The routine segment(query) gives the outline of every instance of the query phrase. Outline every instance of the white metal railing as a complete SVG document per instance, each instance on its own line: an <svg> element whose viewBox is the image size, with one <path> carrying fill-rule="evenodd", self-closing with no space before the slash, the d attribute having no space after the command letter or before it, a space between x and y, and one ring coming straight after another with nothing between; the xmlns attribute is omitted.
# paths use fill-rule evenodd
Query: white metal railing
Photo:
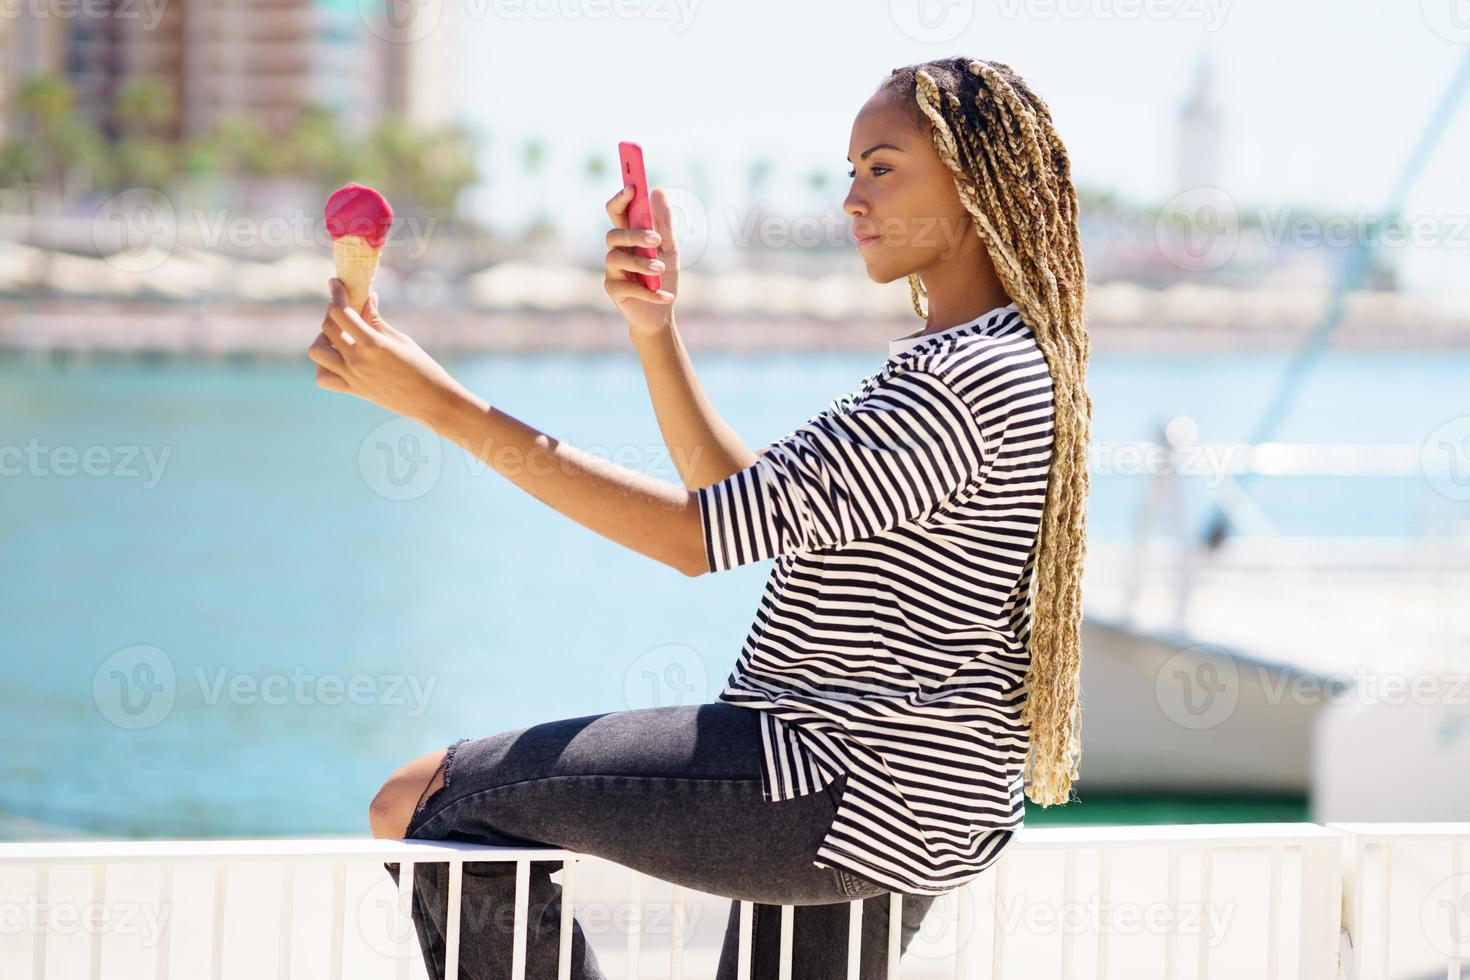
<svg viewBox="0 0 1470 980"><path fill-rule="evenodd" d="M1352 980L1387 980L1394 977L1428 978L1435 976L1458 980L1470 971L1470 823L1349 823L1325 824L1341 837L1344 850L1344 954Z"/></svg>
<svg viewBox="0 0 1470 980"><path fill-rule="evenodd" d="M1319 980L1353 977L1427 976L1401 972L1389 952L1413 954L1416 945L1393 933L1390 897L1427 909L1445 931L1427 936L1450 980L1461 977L1458 964L1470 947L1470 895L1464 887L1470 825L1272 823L1023 829L989 871L936 901L899 962L903 895L888 894L888 977L930 977L1211 977ZM490 847L465 843L340 838L178 841L61 841L0 844L0 959L7 977L130 980L326 977L368 980L424 975L407 901L415 863L449 863L447 968L457 976L463 862L516 862L512 980L525 977L530 862L562 861L560 977L569 977L573 917L587 913L576 870L588 857L559 849ZM641 966L645 875L629 871L626 964ZM669 978L686 975L686 888L673 887ZM847 976L859 977L863 900L851 901ZM793 906L781 906L780 980L789 980L795 925ZM743 902L738 976L748 979L754 908ZM387 860L400 863L397 891L381 864ZM1390 854L1414 854L1414 861L1393 866ZM629 968L629 977L665 975ZM599 957L610 952L588 939Z"/></svg>

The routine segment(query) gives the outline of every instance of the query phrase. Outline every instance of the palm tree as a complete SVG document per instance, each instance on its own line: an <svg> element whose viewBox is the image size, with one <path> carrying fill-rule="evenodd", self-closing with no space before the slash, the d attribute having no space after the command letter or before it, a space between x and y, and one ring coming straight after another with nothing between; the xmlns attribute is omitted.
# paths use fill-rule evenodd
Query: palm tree
<svg viewBox="0 0 1470 980"><path fill-rule="evenodd" d="M112 117L118 138L115 148L112 181L115 186L141 186L162 188L172 184L179 171L178 145L174 137L178 114L177 102L172 87L156 76L142 75L129 80L117 94L112 107Z"/></svg>
<svg viewBox="0 0 1470 980"><path fill-rule="evenodd" d="M415 130L399 115L384 119L373 133L364 159L366 168L372 171L390 200L401 201L405 207L440 214L451 213L461 192L478 178L471 136L463 128L451 125L427 132Z"/></svg>
<svg viewBox="0 0 1470 980"><path fill-rule="evenodd" d="M772 172L772 165L770 160L766 158L757 158L749 163L747 173L748 184L752 206L759 206L762 200Z"/></svg>
<svg viewBox="0 0 1470 980"><path fill-rule="evenodd" d="M311 181L318 189L332 190L350 180L357 165L358 152L341 130L337 114L331 108L313 103L303 109L286 139L287 151L292 160L292 170Z"/></svg>
<svg viewBox="0 0 1470 980"><path fill-rule="evenodd" d="M112 106L112 119L119 135L163 139L169 138L174 134L178 116L178 105L175 91L166 81L154 75L140 75L129 80L119 91Z"/></svg>
<svg viewBox="0 0 1470 980"><path fill-rule="evenodd" d="M600 186L608 170L607 159L602 153L592 152L585 158L583 169L583 173L591 186L595 187Z"/></svg>
<svg viewBox="0 0 1470 980"><path fill-rule="evenodd" d="M61 199L75 183L87 183L82 174L95 175L102 167L102 141L94 123L75 112L76 96L74 88L62 78L50 74L30 77L19 88L16 103L20 146L9 151L7 155L27 169L19 172L22 180L36 183Z"/></svg>
<svg viewBox="0 0 1470 980"><path fill-rule="evenodd" d="M547 213L544 185L546 152L545 144L537 137L530 137L522 147L522 163L525 174L534 188L533 215L524 237L529 241L538 241L554 239L554 229Z"/></svg>

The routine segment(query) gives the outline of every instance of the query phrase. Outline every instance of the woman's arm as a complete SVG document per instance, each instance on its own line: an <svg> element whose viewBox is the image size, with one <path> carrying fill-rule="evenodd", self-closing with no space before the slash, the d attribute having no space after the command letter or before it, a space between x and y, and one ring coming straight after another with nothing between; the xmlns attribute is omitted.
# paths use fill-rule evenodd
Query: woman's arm
<svg viewBox="0 0 1470 980"><path fill-rule="evenodd" d="M480 458L531 495L598 534L693 577L709 571L700 514L694 494L642 472L607 460L558 440L494 408L478 396L465 391L447 400L443 409L424 420L437 434Z"/></svg>
<svg viewBox="0 0 1470 980"><path fill-rule="evenodd" d="M361 312L350 309L342 282L331 279L332 298L318 338L309 349L319 387L360 397L388 410L416 420L490 464L522 489L584 526L616 542L694 577L710 569L698 499L693 493L633 469L616 464L559 441L499 411L461 385L408 336L382 318L374 292Z"/></svg>
<svg viewBox="0 0 1470 980"><path fill-rule="evenodd" d="M758 456L722 418L704 394L674 321L671 316L667 329L652 333L629 332L640 358L652 404L666 445L685 486L694 489L715 483L752 465Z"/></svg>
<svg viewBox="0 0 1470 980"><path fill-rule="evenodd" d="M651 399L664 441L685 486L694 489L715 483L754 464L756 456L718 414L703 392L676 325L673 305L677 297L679 274L678 252L668 202L662 188L654 188L650 195L654 227L651 233L629 227L627 211L632 199L631 187L626 186L606 202L606 211L613 226L606 234L605 289L628 324L630 338L640 358ZM640 273L659 273L663 288L655 294L635 278ZM632 250L643 245L657 245L657 258L645 258Z"/></svg>

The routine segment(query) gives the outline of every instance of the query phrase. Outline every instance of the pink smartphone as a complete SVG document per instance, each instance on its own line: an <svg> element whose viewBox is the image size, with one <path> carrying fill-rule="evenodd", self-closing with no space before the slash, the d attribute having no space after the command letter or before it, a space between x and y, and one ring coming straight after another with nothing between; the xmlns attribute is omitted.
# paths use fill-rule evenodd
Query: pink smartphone
<svg viewBox="0 0 1470 980"><path fill-rule="evenodd" d="M627 211L630 228L651 230L654 226L642 150L638 143L630 141L621 141L618 145L622 180L624 185L632 185L634 189L633 196ZM646 288L656 291L661 290L661 276L635 273L638 279ZM632 251L636 254L650 258L657 258L657 246L633 246Z"/></svg>

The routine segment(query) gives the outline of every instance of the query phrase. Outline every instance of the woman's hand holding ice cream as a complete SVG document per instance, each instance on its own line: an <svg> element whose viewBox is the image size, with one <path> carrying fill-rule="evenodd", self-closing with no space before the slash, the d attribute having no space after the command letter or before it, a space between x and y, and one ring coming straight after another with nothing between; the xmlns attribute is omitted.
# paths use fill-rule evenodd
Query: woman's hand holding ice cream
<svg viewBox="0 0 1470 980"><path fill-rule="evenodd" d="M367 186L351 182L330 195L323 211L332 241L337 276L329 281L332 297L320 334L307 353L317 365L316 380L319 387L359 396L398 414L428 422L466 391L412 339L383 320L371 286L394 216L386 198Z"/></svg>
<svg viewBox="0 0 1470 980"><path fill-rule="evenodd" d="M395 413L430 424L443 415L456 403L470 394L410 337L389 324L380 314L376 293L371 293L361 313L351 307L345 287L338 278L330 279L332 298L318 338L309 348L308 355L317 365L316 381L319 387L358 396Z"/></svg>

